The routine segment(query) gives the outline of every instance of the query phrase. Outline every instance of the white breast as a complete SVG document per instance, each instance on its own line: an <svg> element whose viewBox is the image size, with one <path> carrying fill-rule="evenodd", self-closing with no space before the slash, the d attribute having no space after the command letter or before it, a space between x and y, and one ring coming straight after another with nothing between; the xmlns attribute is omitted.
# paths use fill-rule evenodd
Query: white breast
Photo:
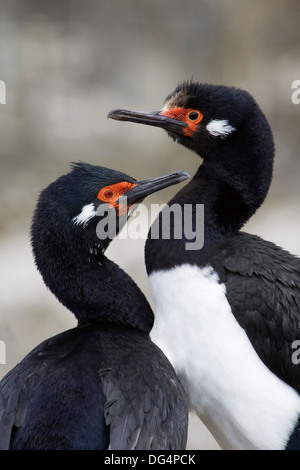
<svg viewBox="0 0 300 470"><path fill-rule="evenodd" d="M165 353L173 365L187 390L191 408L196 412L222 447L228 449L283 449L297 421L300 410L300 398L297 392L282 381L265 366L254 350L245 332L239 325L232 313L226 297L226 290L224 284L220 284L217 274L209 267L201 269L195 266L185 265L166 271L158 271L149 275L155 307L155 322L150 337Z"/></svg>

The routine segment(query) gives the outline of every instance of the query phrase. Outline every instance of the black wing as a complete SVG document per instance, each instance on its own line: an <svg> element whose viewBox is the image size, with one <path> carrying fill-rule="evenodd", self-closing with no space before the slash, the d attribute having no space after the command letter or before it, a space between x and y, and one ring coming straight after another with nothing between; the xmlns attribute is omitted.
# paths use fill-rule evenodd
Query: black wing
<svg viewBox="0 0 300 470"><path fill-rule="evenodd" d="M104 412L106 423L110 428L110 449L128 449L132 450L149 449L170 449L177 450L186 448L188 420L188 411L186 395L182 386L178 380L171 365L157 347L152 343L152 347L147 346L147 354L151 355L142 360L134 358L131 353L127 360L131 365L138 362L142 367L131 368L130 374L124 369L103 369L100 374L103 389L107 399ZM140 347L145 346L136 344L137 349L142 352Z"/></svg>
<svg viewBox="0 0 300 470"><path fill-rule="evenodd" d="M222 265L216 260L212 265L220 274L220 281L225 283L227 295L232 311L240 325L244 328L256 351L264 363L279 377L300 392L300 367L292 361L292 356L294 351L293 342L300 339L300 259L294 256L270 242L265 241L258 237L241 232L231 240L227 240L223 247L219 247L218 255L223 251Z"/></svg>
<svg viewBox="0 0 300 470"><path fill-rule="evenodd" d="M47 360L43 360L43 353L38 351L39 345L21 362L10 371L6 375L0 382L0 450L4 450L9 449L11 440L15 429L21 427L25 420L26 414L32 397L43 379L46 375L48 366L53 362L54 358L48 355Z"/></svg>

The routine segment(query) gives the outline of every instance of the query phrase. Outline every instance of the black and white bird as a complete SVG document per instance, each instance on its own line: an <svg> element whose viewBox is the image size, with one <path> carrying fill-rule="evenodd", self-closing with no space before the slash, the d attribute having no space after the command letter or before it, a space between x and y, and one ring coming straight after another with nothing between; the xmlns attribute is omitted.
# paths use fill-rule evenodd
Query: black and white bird
<svg viewBox="0 0 300 470"><path fill-rule="evenodd" d="M77 318L78 326L42 342L5 376L0 383L0 448L21 450L96 449L184 449L186 445L188 416L186 395L171 365L159 348L150 340L149 333L153 324L153 314L146 298L131 278L117 265L105 256L104 252L113 237L126 222L129 209L148 195L187 178L186 172L179 172L151 180L138 181L120 172L79 162L71 171L48 186L40 195L33 219L31 237L35 262L48 288ZM107 235L107 223L110 216L117 222Z"/></svg>
<svg viewBox="0 0 300 470"><path fill-rule="evenodd" d="M184 213L186 205L192 204L192 230L199 235L203 227L196 226L197 204L204 204L204 242L201 250L188 249L183 216L180 236L168 238L152 239L150 230L145 250L147 271L150 280L155 308L155 322L151 337L167 355L187 389L190 405L207 426L223 449L300 449L300 365L293 359L294 341L300 339L300 259L272 243L241 231L242 227L262 204L268 192L272 178L274 151L272 132L265 116L251 95L243 90L231 87L189 82L183 82L169 95L160 111L149 113L134 112L120 109L111 111L108 117L118 120L130 121L163 128L177 142L197 153L204 160L192 180L169 201L169 206L178 204ZM158 221L162 223L168 206L159 216Z"/></svg>

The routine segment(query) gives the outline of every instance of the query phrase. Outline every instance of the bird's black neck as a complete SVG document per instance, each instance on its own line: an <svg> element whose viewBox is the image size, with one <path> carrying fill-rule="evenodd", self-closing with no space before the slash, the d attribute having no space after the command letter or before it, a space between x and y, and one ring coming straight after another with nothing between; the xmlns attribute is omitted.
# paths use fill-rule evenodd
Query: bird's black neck
<svg viewBox="0 0 300 470"><path fill-rule="evenodd" d="M102 254L101 250L90 253L81 247L68 253L69 246L65 246L61 243L48 259L44 258L45 250L35 250L36 263L41 272L45 283L62 304L72 311L78 320L79 325L90 323L94 321L133 326L149 334L153 324L153 313L145 297L133 280L117 265Z"/></svg>
<svg viewBox="0 0 300 470"><path fill-rule="evenodd" d="M167 206L178 205L182 208L181 231L180 236L178 236L179 229L173 230L175 221L171 219L170 239L163 239L161 230L159 239L152 239L150 230L146 246L146 263L148 274L155 270L166 269L185 263L206 265L212 250L226 238L239 231L240 229L262 203L268 191L272 175L272 163L266 162L265 168L261 164L262 176L258 168L252 168L256 176L251 175L251 163L243 173L243 169L238 175L238 168L230 175L224 163L224 154L222 163L206 161L201 165L192 180L173 197ZM200 242L202 237L203 244L199 249L199 243L195 245L195 249L191 249L191 240L186 234L192 232L196 233ZM184 214L190 205L192 217L185 218ZM163 211L154 223L162 225ZM260 166L256 161L257 156L253 155L252 165ZM197 217L201 212L201 206L204 213L204 218L201 225L201 217ZM191 226L187 231L187 224ZM241 158L240 165L244 164ZM177 230L177 236L173 235Z"/></svg>
<svg viewBox="0 0 300 470"><path fill-rule="evenodd" d="M180 191L176 194L169 204L178 203L183 206L190 203L194 205L203 204L205 213L205 225L211 232L215 232L221 235L228 235L241 229L241 228L259 207L267 192L260 198L254 188L247 188L247 184L243 184L242 180L238 180L237 184L234 183L233 178L228 177L214 165L204 162L199 168L192 180Z"/></svg>

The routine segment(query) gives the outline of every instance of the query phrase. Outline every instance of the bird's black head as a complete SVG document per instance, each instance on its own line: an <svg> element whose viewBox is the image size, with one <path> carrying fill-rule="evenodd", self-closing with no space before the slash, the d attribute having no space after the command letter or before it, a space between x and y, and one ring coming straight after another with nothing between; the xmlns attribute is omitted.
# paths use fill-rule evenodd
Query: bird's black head
<svg viewBox="0 0 300 470"><path fill-rule="evenodd" d="M253 209L259 207L267 193L271 182L274 156L274 147L271 129L263 113L251 95L247 92L237 88L225 86L191 82L182 82L172 93L168 95L161 110L149 113L134 112L125 110L112 110L107 116L112 119L130 121L163 128L177 142L194 151L203 159L205 168L209 170L223 183L228 184L248 199Z"/></svg>
<svg viewBox="0 0 300 470"><path fill-rule="evenodd" d="M163 128L177 142L195 151L203 158L213 158L213 149L224 146L226 142L245 132L251 132L250 125L253 125L253 117L258 120L257 125L263 125L260 129L261 134L272 140L269 127L262 113L255 101L249 93L240 89L226 86L192 82L184 82L177 86L173 92L168 95L161 110L147 113L119 109L115 109L109 112L108 118L125 121L130 121Z"/></svg>
<svg viewBox="0 0 300 470"><path fill-rule="evenodd" d="M51 258L56 252L68 256L76 257L79 255L84 258L101 255L126 222L128 217L129 210L148 195L186 179L189 175L183 171L150 180L137 181L133 178L121 172L85 163L77 163L72 165L72 171L60 177L46 188L41 194L34 214L31 233L34 254L38 265L39 253L44 257Z"/></svg>
<svg viewBox="0 0 300 470"><path fill-rule="evenodd" d="M42 191L34 214L32 226L32 244L38 267L39 253L47 253L50 258L57 252L68 253L73 257L79 254L87 257L98 251L103 252L110 242L109 238L101 240L97 235L97 224L101 218L96 212L106 205L107 213L115 213L118 209L118 198L121 193L125 193L136 184L135 180L119 172L83 163L78 163L73 165L71 172L59 178Z"/></svg>
<svg viewBox="0 0 300 470"><path fill-rule="evenodd" d="M174 140L199 154L202 158L207 159L213 158L214 153L213 150L224 147L225 140L236 137L235 136L245 123L247 126L247 117L256 105L253 99L246 91L231 87L189 82L182 82L172 93L167 96L163 108L158 113L162 116L179 121L180 125L176 130L165 128L169 134Z"/></svg>

